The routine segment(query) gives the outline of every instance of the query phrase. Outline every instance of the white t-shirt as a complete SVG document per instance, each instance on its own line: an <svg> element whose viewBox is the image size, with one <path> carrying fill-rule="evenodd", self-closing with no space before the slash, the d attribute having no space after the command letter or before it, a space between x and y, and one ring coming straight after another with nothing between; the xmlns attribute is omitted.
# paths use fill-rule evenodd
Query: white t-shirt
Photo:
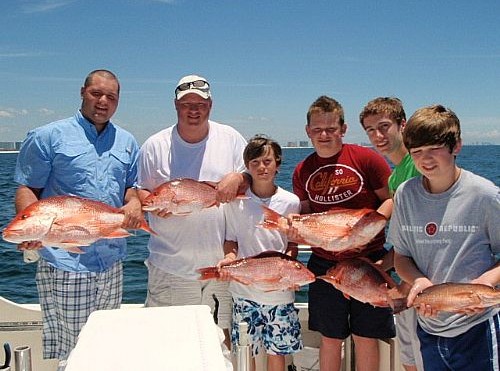
<svg viewBox="0 0 500 371"><path fill-rule="evenodd" d="M242 172L245 168L242 155L247 142L235 129L209 120L209 132L207 137L199 143L187 143L179 136L176 124L153 135L143 145L140 151L138 181L139 187L150 191L165 182L181 177L204 181L218 181L225 175L231 172ZM225 233L225 225L222 207L212 207L195 214L162 218L149 214L150 227L159 235L151 235L148 244L150 254L146 262L166 272L190 279L197 279L199 275L195 270L202 267L213 266L223 257L223 245Z"/></svg>
<svg viewBox="0 0 500 371"><path fill-rule="evenodd" d="M262 199L252 193L250 189L245 194L250 198L242 200L235 200L223 206L226 222L226 240L238 242L238 259L256 255L266 251L276 251L284 253L287 249L288 241L286 237L276 230L265 229L257 225L263 221L263 211L261 206L265 205L282 215L300 212L300 199L295 195L279 187L276 192L270 199ZM262 304L273 305L293 303L295 296L294 291L280 291L264 292L236 282L231 281L228 288L234 297L245 298Z"/></svg>

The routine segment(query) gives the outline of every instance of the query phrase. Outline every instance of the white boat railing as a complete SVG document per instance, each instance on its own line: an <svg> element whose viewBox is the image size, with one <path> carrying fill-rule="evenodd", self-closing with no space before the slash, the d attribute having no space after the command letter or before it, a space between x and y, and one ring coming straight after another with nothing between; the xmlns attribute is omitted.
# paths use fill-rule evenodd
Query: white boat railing
<svg viewBox="0 0 500 371"><path fill-rule="evenodd" d="M40 308L38 304L17 304L0 296L0 344L9 343L12 349L29 346L31 350L31 360L34 371L54 371L57 367L57 360L43 360L42 355L42 341L41 337L42 325ZM305 349L302 353L298 353L295 358L287 355L287 365L295 364L298 371L312 371L319 370L317 356L321 338L319 333L308 330L308 308L307 303L295 303L299 311L299 316L302 326L302 333ZM398 346L395 339L385 339L379 341L381 371L404 371L399 360ZM354 348L350 338L344 342L342 371L354 371ZM261 357L256 360L257 371L266 371L265 358ZM125 304L121 308L141 308L143 304ZM303 362L308 356L309 367ZM0 366L4 356L0 355ZM303 363L304 367L300 366L299 361Z"/></svg>

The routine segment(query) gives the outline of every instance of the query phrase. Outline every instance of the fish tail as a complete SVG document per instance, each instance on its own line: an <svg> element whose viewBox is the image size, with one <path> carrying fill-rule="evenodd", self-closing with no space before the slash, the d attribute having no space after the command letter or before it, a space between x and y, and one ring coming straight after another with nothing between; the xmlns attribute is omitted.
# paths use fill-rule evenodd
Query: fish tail
<svg viewBox="0 0 500 371"><path fill-rule="evenodd" d="M396 314L404 310L408 309L407 302L407 296L403 295L398 289L398 287L395 287L388 290L387 295L388 296L387 300L390 306L393 310L394 314Z"/></svg>
<svg viewBox="0 0 500 371"><path fill-rule="evenodd" d="M393 310L394 314L396 314L405 310L408 309L406 296L405 298L399 298L389 299L388 301L390 306Z"/></svg>
<svg viewBox="0 0 500 371"><path fill-rule="evenodd" d="M220 277L220 274L217 268L218 267L209 267L205 268L201 268L196 271L200 274L199 280L217 279L218 278Z"/></svg>
<svg viewBox="0 0 500 371"><path fill-rule="evenodd" d="M264 219L262 223L260 223L260 226L267 229L279 229L280 227L280 221L283 219L287 219L281 215L273 210L263 205L262 206L264 217Z"/></svg>

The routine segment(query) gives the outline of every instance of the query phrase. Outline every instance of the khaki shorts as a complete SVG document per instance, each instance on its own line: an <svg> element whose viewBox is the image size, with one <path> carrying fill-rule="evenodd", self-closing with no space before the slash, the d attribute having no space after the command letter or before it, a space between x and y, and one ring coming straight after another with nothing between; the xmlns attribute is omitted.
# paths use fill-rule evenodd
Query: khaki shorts
<svg viewBox="0 0 500 371"><path fill-rule="evenodd" d="M400 359L403 365L415 365L419 371L423 370L423 363L420 351L420 343L417 334L417 316L416 311L413 307L408 309L395 315L397 340L399 344L400 352Z"/></svg>
<svg viewBox="0 0 500 371"><path fill-rule="evenodd" d="M202 281L183 278L166 272L149 263L145 263L148 268L148 289L145 307L155 307L179 305L199 305L204 304L209 306L219 327L228 330L231 326L232 309L231 296L228 290L228 283L215 280L206 280Z"/></svg>

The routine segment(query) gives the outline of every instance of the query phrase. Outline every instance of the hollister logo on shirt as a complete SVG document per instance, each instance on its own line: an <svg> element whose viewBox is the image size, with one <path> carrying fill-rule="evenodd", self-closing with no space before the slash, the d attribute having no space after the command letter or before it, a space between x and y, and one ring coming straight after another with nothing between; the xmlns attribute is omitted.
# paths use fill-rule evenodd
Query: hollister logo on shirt
<svg viewBox="0 0 500 371"><path fill-rule="evenodd" d="M320 168L311 174L306 184L306 189L311 200L318 203L325 204L333 204L343 202L352 198L361 192L363 185L363 180L360 174L354 169L348 166L339 164L327 165Z"/></svg>

